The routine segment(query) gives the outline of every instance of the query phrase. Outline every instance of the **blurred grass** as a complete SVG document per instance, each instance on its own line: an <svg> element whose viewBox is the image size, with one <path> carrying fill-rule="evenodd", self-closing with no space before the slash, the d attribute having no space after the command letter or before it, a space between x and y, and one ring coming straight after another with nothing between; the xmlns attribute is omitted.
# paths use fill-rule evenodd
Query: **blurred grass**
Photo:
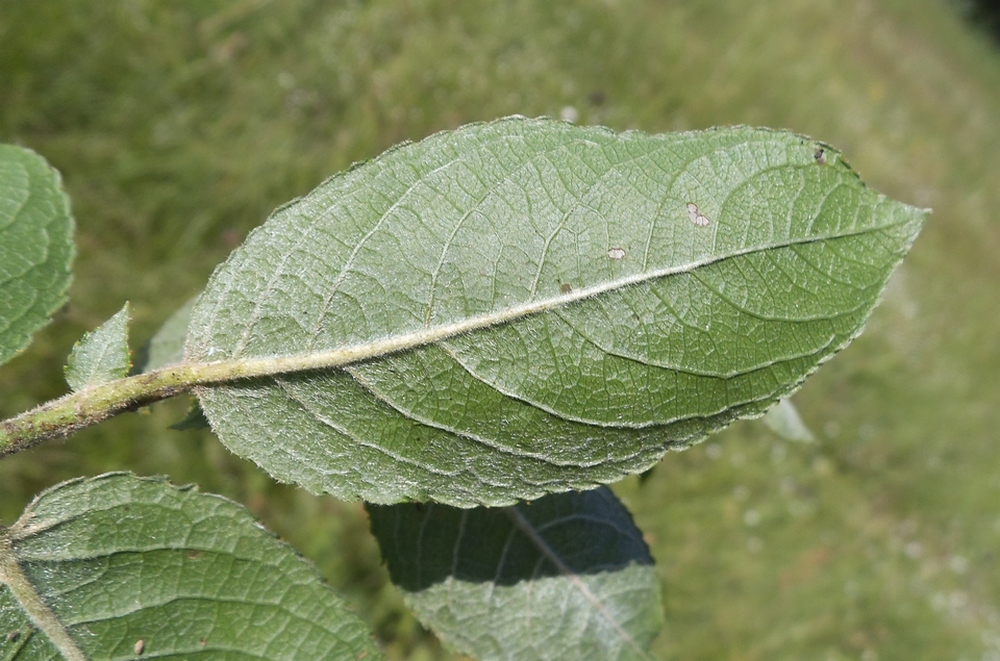
<svg viewBox="0 0 1000 661"><path fill-rule="evenodd" d="M578 121L653 132L740 123L792 128L838 145L871 186L907 202L936 210L862 338L820 371L796 397L801 413L822 439L815 445L782 444L756 424L742 424L687 452L668 456L644 483L629 479L617 487L647 534L663 580L668 623L656 650L665 659L1000 659L1000 443L1000 356L997 284L1000 278L1000 56L984 36L965 27L944 0L792 0L693 2L616 1L457 3L429 0L327 3L316 0L0 2L0 140L32 146L60 169L73 200L80 250L70 304L26 353L0 371L0 415L5 417L64 392L60 368L74 340L132 300L137 344L201 287L215 265L277 205L306 192L328 175L401 141L472 121L510 114L575 114ZM375 627L392 658L448 658L405 612L388 585L360 508L279 486L220 447L210 435L166 431L186 405L173 401L0 462L0 519L11 521L37 490L69 477L119 468L167 475L238 499L309 557Z"/></svg>

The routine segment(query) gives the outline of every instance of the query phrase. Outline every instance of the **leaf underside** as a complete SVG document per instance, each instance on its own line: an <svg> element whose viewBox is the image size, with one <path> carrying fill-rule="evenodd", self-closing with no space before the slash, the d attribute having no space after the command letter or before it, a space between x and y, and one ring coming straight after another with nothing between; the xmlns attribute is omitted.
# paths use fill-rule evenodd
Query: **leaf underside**
<svg viewBox="0 0 1000 661"><path fill-rule="evenodd" d="M42 157L29 150L11 145L0 145L0 364L5 363L28 344L33 333L49 322L51 315L64 303L71 276L71 262L74 254L73 225L68 199L62 188L59 175Z"/></svg>
<svg viewBox="0 0 1000 661"><path fill-rule="evenodd" d="M557 494L507 508L460 509L437 504L368 506L372 529L381 546L391 576L420 620L457 650L483 660L551 659L604 661L648 658L646 651L662 624L659 585L647 546L621 502L606 487L586 492Z"/></svg>
<svg viewBox="0 0 1000 661"><path fill-rule="evenodd" d="M30 587L51 609L45 626L37 627L11 589L0 582L0 657L30 660L63 658L52 644L51 628L68 632L85 659L179 658L205 660L266 659L382 659L366 626L327 588L313 566L262 528L244 508L223 498L174 487L159 479L145 479L119 473L68 482L42 493L8 532L10 550Z"/></svg>
<svg viewBox="0 0 1000 661"><path fill-rule="evenodd" d="M911 245L927 213L870 191L832 148L799 135L763 129L736 128L653 136L520 117L460 128L403 146L328 180L312 193L279 209L217 270L194 309L186 346L187 361L314 355L346 347L356 347L367 359L344 367L248 380L197 391L206 415L224 443L277 477L319 492L383 503L431 499L458 506L501 505L554 492L592 487L650 467L668 450L686 447L738 418L759 416L859 333L890 273ZM393 340L392 352L365 352L375 341Z"/></svg>

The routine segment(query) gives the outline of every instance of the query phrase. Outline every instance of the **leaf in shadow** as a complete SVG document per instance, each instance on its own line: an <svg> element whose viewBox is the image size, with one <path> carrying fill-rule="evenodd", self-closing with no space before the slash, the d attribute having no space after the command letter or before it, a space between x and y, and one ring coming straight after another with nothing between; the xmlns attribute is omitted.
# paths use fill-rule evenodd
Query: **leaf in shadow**
<svg viewBox="0 0 1000 661"><path fill-rule="evenodd" d="M482 659L643 659L662 622L659 586L648 548L624 506L608 488L590 491L563 493L504 508L460 509L438 504L368 505L372 529L380 544L393 582L399 587L418 618L458 650Z"/></svg>

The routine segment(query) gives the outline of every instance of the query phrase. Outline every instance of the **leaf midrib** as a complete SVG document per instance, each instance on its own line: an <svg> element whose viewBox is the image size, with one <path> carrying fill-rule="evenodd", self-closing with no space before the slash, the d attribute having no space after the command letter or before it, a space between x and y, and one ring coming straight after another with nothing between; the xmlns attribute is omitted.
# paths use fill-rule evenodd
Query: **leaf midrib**
<svg viewBox="0 0 1000 661"><path fill-rule="evenodd" d="M590 605L612 626L624 642L643 659L653 659L646 651L604 605L598 596L593 593L577 572L573 571L563 560L541 535L532 522L523 515L516 506L510 506L502 509L517 530L527 536L539 553L555 566L558 570L573 586Z"/></svg>
<svg viewBox="0 0 1000 661"><path fill-rule="evenodd" d="M661 269L626 276L540 300L532 301L495 312L471 317L449 324L407 332L377 340L326 351L212 361L189 360L147 373L90 386L3 422L0 426L0 455L28 448L48 438L63 436L106 419L127 408L151 403L203 386L221 385L256 378L337 368L444 341L463 334L516 321L537 314L541 314L615 290L674 275L690 272L719 262L754 253L884 231L907 224L910 220L905 219L841 232L793 238L764 245L751 246Z"/></svg>
<svg viewBox="0 0 1000 661"><path fill-rule="evenodd" d="M44 601L22 569L14 551L12 541L6 528L0 527L0 585L5 585L25 613L36 627L41 630L66 661L88 661L86 657L59 618Z"/></svg>
<svg viewBox="0 0 1000 661"><path fill-rule="evenodd" d="M194 385L205 385L240 379L335 368L441 342L460 335L513 322L624 288L675 275L692 272L710 265L742 256L800 245L856 236L888 230L908 222L904 221L866 227L839 233L797 237L765 245L750 246L718 255L712 255L683 264L630 275L558 295L524 303L489 313L470 317L452 323L389 336L379 340L323 351L282 355L231 359L200 363L206 369L204 378L197 379ZM194 367L199 363L189 363Z"/></svg>

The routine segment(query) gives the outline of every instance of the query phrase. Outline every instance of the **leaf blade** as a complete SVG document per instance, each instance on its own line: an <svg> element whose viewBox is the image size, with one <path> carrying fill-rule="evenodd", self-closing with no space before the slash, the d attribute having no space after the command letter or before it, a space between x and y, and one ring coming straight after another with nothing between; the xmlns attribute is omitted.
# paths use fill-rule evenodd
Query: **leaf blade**
<svg viewBox="0 0 1000 661"><path fill-rule="evenodd" d="M96 329L85 334L74 346L68 358L65 370L65 378L72 391L77 392L91 386L126 377L132 365L128 341L128 335L130 320L130 308L127 301L121 310Z"/></svg>
<svg viewBox="0 0 1000 661"><path fill-rule="evenodd" d="M71 264L75 251L72 238L73 224L68 198L62 188L60 176L42 157L30 150L12 145L0 145L0 364L7 362L30 342L31 336L48 322L52 314L65 303L67 290L71 279Z"/></svg>
<svg viewBox="0 0 1000 661"><path fill-rule="evenodd" d="M191 658L320 658L329 653L334 659L381 658L365 626L325 587L314 568L260 527L242 507L222 498L168 485L163 480L143 479L122 473L66 482L40 495L6 534L13 558L54 614L57 624L69 632L88 658L134 658L140 648L147 654L172 653ZM49 658L53 651L49 639L33 628L6 585L0 585L0 629L19 632L22 659Z"/></svg>
<svg viewBox="0 0 1000 661"><path fill-rule="evenodd" d="M427 498L458 505L504 504L558 490L592 487L647 468L668 449L685 447L737 418L759 416L859 333L889 274L916 236L926 213L891 201L866 188L833 149L794 134L745 128L656 136L514 118L460 129L397 149L326 182L308 196L278 210L214 276L195 309L187 343L188 359L319 356L328 351L354 352L365 360L339 370L288 375L198 390L205 411L223 442L278 477L317 491L381 502Z"/></svg>
<svg viewBox="0 0 1000 661"><path fill-rule="evenodd" d="M558 494L507 508L477 508L465 510L435 504L417 505L368 506L373 532L378 539L393 580L418 618L459 651L481 659L648 659L648 648L662 624L659 585L646 544L625 508L606 487L589 492Z"/></svg>

